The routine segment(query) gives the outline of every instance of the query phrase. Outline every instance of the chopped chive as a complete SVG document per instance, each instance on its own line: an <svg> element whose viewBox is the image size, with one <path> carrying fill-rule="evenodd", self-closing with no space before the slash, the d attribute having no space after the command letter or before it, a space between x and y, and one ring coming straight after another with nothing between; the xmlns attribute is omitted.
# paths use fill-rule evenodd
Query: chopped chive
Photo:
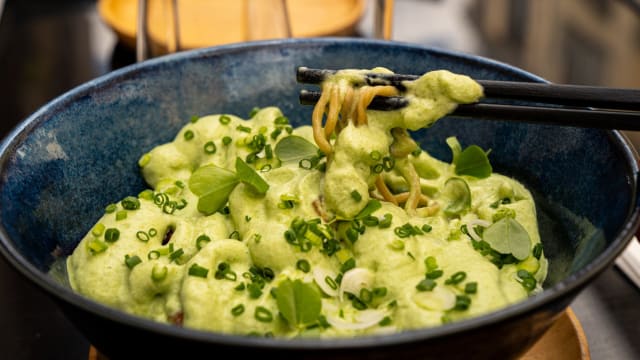
<svg viewBox="0 0 640 360"><path fill-rule="evenodd" d="M461 271L457 271L459 272L454 273L449 279L445 280L445 284L450 285L455 285L460 283L465 280L467 275L466 272Z"/></svg>
<svg viewBox="0 0 640 360"><path fill-rule="evenodd" d="M477 282L469 282L465 284L465 288L464 291L466 294L475 294L477 291Z"/></svg>
<svg viewBox="0 0 640 360"><path fill-rule="evenodd" d="M380 174L384 170L384 166L381 164L376 164L372 166L371 165L371 170L373 173Z"/></svg>
<svg viewBox="0 0 640 360"><path fill-rule="evenodd" d="M273 157L273 151L271 145L272 144L266 144L265 149L264 147L265 155L266 159L272 159Z"/></svg>
<svg viewBox="0 0 640 360"><path fill-rule="evenodd" d="M232 142L232 138L228 136L224 136L222 139L222 141L223 145L227 146Z"/></svg>
<svg viewBox="0 0 640 360"><path fill-rule="evenodd" d="M249 118L253 118L260 110L260 108L258 107L253 107L251 111L249 113Z"/></svg>
<svg viewBox="0 0 640 360"><path fill-rule="evenodd" d="M208 274L209 270L207 268L200 266L196 263L193 263L195 264L191 265L188 271L188 275L197 277L206 278Z"/></svg>
<svg viewBox="0 0 640 360"><path fill-rule="evenodd" d="M104 231L105 227L104 224L100 223L98 223L92 228L91 232L93 236L98 237L102 235Z"/></svg>
<svg viewBox="0 0 640 360"><path fill-rule="evenodd" d="M118 221L123 220L127 218L127 211L125 210L119 210L121 211L117 211L115 215L116 217L116 221Z"/></svg>
<svg viewBox="0 0 640 360"><path fill-rule="evenodd" d="M428 224L424 224L421 229L424 233L430 233L428 232L432 231L432 226Z"/></svg>
<svg viewBox="0 0 640 360"><path fill-rule="evenodd" d="M382 297L386 296L388 291L386 287L376 287L378 288L374 288L372 293L374 297Z"/></svg>
<svg viewBox="0 0 640 360"><path fill-rule="evenodd" d="M537 259L539 260L542 255L543 249L542 243L537 243L534 247L532 251L533 256Z"/></svg>
<svg viewBox="0 0 640 360"><path fill-rule="evenodd" d="M465 295L456 295L455 305L454 306L454 310L462 311L468 309L471 303L471 299L469 296Z"/></svg>
<svg viewBox="0 0 640 360"><path fill-rule="evenodd" d="M373 298L373 294L372 293L369 289L363 288L360 291L359 297L362 301L366 303L370 303L371 302Z"/></svg>
<svg viewBox="0 0 640 360"><path fill-rule="evenodd" d="M131 196L126 196L121 202L123 209L130 210L135 210L139 209L140 205L139 199L135 197Z"/></svg>
<svg viewBox="0 0 640 360"><path fill-rule="evenodd" d="M392 157L385 156L383 159L382 165L384 170L387 172L388 172L393 169L393 168L395 165L395 159L391 158Z"/></svg>
<svg viewBox="0 0 640 360"><path fill-rule="evenodd" d="M160 268L157 264L153 266L151 277L154 282L159 282L163 280L167 277L168 272L168 268L166 266L162 266L162 268Z"/></svg>
<svg viewBox="0 0 640 360"><path fill-rule="evenodd" d="M146 232L142 231L138 231L136 234L136 238L141 241L146 242L148 242L150 238L148 234Z"/></svg>
<svg viewBox="0 0 640 360"><path fill-rule="evenodd" d="M262 294L262 290L261 290L260 286L255 283L251 283L246 286L250 298L255 299L259 298Z"/></svg>
<svg viewBox="0 0 640 360"><path fill-rule="evenodd" d="M303 259L301 259L296 262L296 268L305 273L308 273L310 270L310 264L307 260Z"/></svg>
<svg viewBox="0 0 640 360"><path fill-rule="evenodd" d="M443 275L443 271L441 270L434 270L426 273L426 278L429 279L435 279L439 278Z"/></svg>
<svg viewBox="0 0 640 360"><path fill-rule="evenodd" d="M370 153L370 157L371 159L376 161L381 159L382 157L381 153L379 151L375 150Z"/></svg>
<svg viewBox="0 0 640 360"><path fill-rule="evenodd" d="M245 310L245 308L243 304L239 304L232 308L231 313L234 317L236 317L242 314Z"/></svg>
<svg viewBox="0 0 640 360"><path fill-rule="evenodd" d="M289 124L289 120L287 117L283 116L279 116L274 120L274 124L277 125L287 125Z"/></svg>
<svg viewBox="0 0 640 360"><path fill-rule="evenodd" d="M362 196L361 195L357 190L353 190L350 194L352 199L356 201L356 202L360 202L362 200Z"/></svg>
<svg viewBox="0 0 640 360"><path fill-rule="evenodd" d="M266 308L261 306L257 306L255 309L254 315L255 319L261 322L270 322L273 320L273 316L271 312L267 309Z"/></svg>
<svg viewBox="0 0 640 360"><path fill-rule="evenodd" d="M260 169L261 172L268 172L272 169L272 165L270 164L267 164L263 165Z"/></svg>
<svg viewBox="0 0 640 360"><path fill-rule="evenodd" d="M380 229L381 228L388 228L391 226L392 222L392 216L390 213L386 213L383 217L383 220L380 221L378 225Z"/></svg>
<svg viewBox="0 0 640 360"><path fill-rule="evenodd" d="M183 134L185 140L188 141L192 140L194 138L194 134L192 130L188 130L184 132L184 136Z"/></svg>
<svg viewBox="0 0 640 360"><path fill-rule="evenodd" d="M199 119L200 117L196 115L192 115L194 116L191 116L190 121L192 123L196 123Z"/></svg>
<svg viewBox="0 0 640 360"><path fill-rule="evenodd" d="M246 133L250 133L252 129L249 127L244 126L242 125L238 125L236 128L236 130L241 131Z"/></svg>
<svg viewBox="0 0 640 360"><path fill-rule="evenodd" d="M280 135L282 131L280 128L276 128L270 135L270 136L272 140L276 140L279 135Z"/></svg>
<svg viewBox="0 0 640 360"><path fill-rule="evenodd" d="M371 227L378 226L379 222L379 220L376 216L370 215L369 215L362 219L364 225Z"/></svg>
<svg viewBox="0 0 640 360"><path fill-rule="evenodd" d="M114 242L118 240L120 236L120 231L116 228L108 228L105 232L104 237L106 242Z"/></svg>
<svg viewBox="0 0 640 360"><path fill-rule="evenodd" d="M438 268L438 266L436 258L432 256L428 256L424 261L427 271L432 271Z"/></svg>
<svg viewBox="0 0 640 360"><path fill-rule="evenodd" d="M390 317L389 316L385 316L378 324L380 326L387 326L391 325L392 321Z"/></svg>
<svg viewBox="0 0 640 360"><path fill-rule="evenodd" d="M427 278L422 280L416 285L416 289L419 291L431 291L436 287L437 283L432 279Z"/></svg>
<svg viewBox="0 0 640 360"><path fill-rule="evenodd" d="M240 235L238 231L233 231L233 232L229 234L228 238L233 239L239 240L240 239Z"/></svg>
<svg viewBox="0 0 640 360"><path fill-rule="evenodd" d="M160 256L160 252L156 250L153 250L148 253L148 259L150 260L154 260L159 258Z"/></svg>
<svg viewBox="0 0 640 360"><path fill-rule="evenodd" d="M334 290L338 288L338 286L335 281L335 280L330 277L331 276L326 276L324 280L327 285L332 289Z"/></svg>
<svg viewBox="0 0 640 360"><path fill-rule="evenodd" d="M131 256L127 254L126 256L125 254L125 261L124 261L126 265L129 269L133 269L136 265L140 264L142 261L137 255Z"/></svg>
<svg viewBox="0 0 640 360"><path fill-rule="evenodd" d="M105 213L107 213L107 214L115 212L117 209L117 205L115 204L108 204L105 209Z"/></svg>
<svg viewBox="0 0 640 360"><path fill-rule="evenodd" d="M398 239L394 239L389 245L390 248L394 250L399 251L404 249L405 245L403 241Z"/></svg>
<svg viewBox="0 0 640 360"><path fill-rule="evenodd" d="M105 251L108 247L108 245L104 242L98 239L93 239L89 241L88 241L86 245L87 248L92 255L94 255Z"/></svg>
<svg viewBox="0 0 640 360"><path fill-rule="evenodd" d="M217 149L217 148L214 142L212 141L208 141L204 146L204 152L211 155L216 153Z"/></svg>
<svg viewBox="0 0 640 360"><path fill-rule="evenodd" d="M242 282L240 284L233 288L237 291L243 291L245 288L245 284L246 283Z"/></svg>
<svg viewBox="0 0 640 360"><path fill-rule="evenodd" d="M231 118L229 116L225 115L221 115L219 118L219 122L223 125L227 125L228 124L231 122Z"/></svg>
<svg viewBox="0 0 640 360"><path fill-rule="evenodd" d="M138 194L138 196L141 200L142 199L150 201L153 201L153 190L149 189L146 189L144 190Z"/></svg>
<svg viewBox="0 0 640 360"><path fill-rule="evenodd" d="M340 269L341 272L344 273L356 267L356 262L354 258L349 258L348 260L343 263Z"/></svg>
<svg viewBox="0 0 640 360"><path fill-rule="evenodd" d="M170 262L177 260L183 255L184 255L184 250L181 248L173 252L169 255L169 258Z"/></svg>

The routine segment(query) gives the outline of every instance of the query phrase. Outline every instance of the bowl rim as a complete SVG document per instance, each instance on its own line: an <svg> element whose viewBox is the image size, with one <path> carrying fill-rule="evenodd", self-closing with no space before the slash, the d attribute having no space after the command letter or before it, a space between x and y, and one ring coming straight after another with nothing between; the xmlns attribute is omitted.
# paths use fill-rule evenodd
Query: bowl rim
<svg viewBox="0 0 640 360"><path fill-rule="evenodd" d="M533 310L569 294L576 294L594 278L611 265L633 237L640 223L640 207L638 203L638 154L631 142L623 133L617 130L603 130L619 146L631 174L632 197L624 226L606 249L587 266L539 294L520 302L487 314L434 327L402 331L390 334L361 336L346 338L311 338L297 339L249 337L241 335L221 333L174 326L127 313L94 301L56 282L48 275L38 269L25 258L11 242L4 226L0 222L0 252L17 271L39 287L49 296L99 317L159 335L193 341L230 346L251 346L264 349L285 350L331 350L394 346L440 338L496 324L511 318L521 317ZM0 143L0 174L4 173L10 155L32 129L47 119L55 110L73 102L97 88L101 88L137 72L143 71L170 62L188 61L222 54L292 46L297 48L310 46L358 44L372 46L409 48L475 63L480 63L519 74L538 82L547 82L543 78L511 65L478 55L404 42L350 37L323 37L269 40L230 44L186 51L155 58L114 70L73 88L48 102L17 125Z"/></svg>

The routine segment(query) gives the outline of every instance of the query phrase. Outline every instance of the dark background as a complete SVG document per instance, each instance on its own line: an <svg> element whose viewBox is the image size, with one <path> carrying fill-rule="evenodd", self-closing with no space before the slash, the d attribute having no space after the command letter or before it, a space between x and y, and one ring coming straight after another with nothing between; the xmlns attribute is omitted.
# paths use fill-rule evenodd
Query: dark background
<svg viewBox="0 0 640 360"><path fill-rule="evenodd" d="M477 0L436 1L420 0L397 0L393 40L413 42L483 55L516 65L556 82L640 88L640 8L635 1L577 0ZM115 35L101 20L96 9L96 2L89 0L6 0L0 23L0 134L2 138L23 119L48 101L79 84L135 61L133 50L119 43ZM0 359L87 359L90 344L64 317L50 298L27 282L2 258L0 262ZM614 266L605 272L574 301L572 307L584 327L593 359L639 359L640 291ZM369 36L370 13L364 17L353 36ZM418 12L430 20L429 24L411 21ZM634 142L638 134L629 132Z"/></svg>

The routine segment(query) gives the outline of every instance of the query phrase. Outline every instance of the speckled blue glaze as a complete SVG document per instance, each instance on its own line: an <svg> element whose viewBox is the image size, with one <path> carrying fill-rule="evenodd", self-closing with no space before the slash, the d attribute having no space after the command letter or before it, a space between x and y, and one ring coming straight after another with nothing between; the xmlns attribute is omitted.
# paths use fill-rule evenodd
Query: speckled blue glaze
<svg viewBox="0 0 640 360"><path fill-rule="evenodd" d="M277 105L296 124L309 124L311 109L298 104L298 92L303 87L295 82L295 67L300 66L327 68L367 68L385 66L396 72L417 74L436 69L447 69L479 79L544 81L534 75L492 60L405 44L356 39L331 38L258 42L199 50L162 57L116 71L81 86L52 101L19 125L2 143L0 158L0 250L17 269L60 301L70 314L97 314L123 325L171 337L175 335L204 344L258 346L274 349L291 346L276 340L248 339L175 328L122 314L86 300L50 278L46 273L53 260L52 252L68 254L102 214L106 205L141 191L146 187L138 172L137 159L154 146L170 140L192 115L229 112L244 117L255 106ZM465 145L476 144L491 151L490 158L495 170L523 181L535 193L545 251L550 260L550 275L543 294L491 315L439 328L391 336L377 342L380 346L427 339L508 321L543 309L551 314L562 310L579 289L612 262L632 236L638 224L637 163L635 152L619 132L590 129L462 119L451 117L415 134L424 149L446 161L451 155L444 138L454 135ZM354 339L325 342L303 341L294 345L297 351L340 344L342 348L369 346L374 344L370 339Z"/></svg>

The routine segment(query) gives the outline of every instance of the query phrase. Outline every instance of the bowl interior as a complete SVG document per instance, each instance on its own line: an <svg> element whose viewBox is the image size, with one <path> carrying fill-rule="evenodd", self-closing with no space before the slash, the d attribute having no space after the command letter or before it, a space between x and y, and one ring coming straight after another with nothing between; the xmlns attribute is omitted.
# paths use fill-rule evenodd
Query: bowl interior
<svg viewBox="0 0 640 360"><path fill-rule="evenodd" d="M349 39L309 39L255 43L200 50L159 58L114 72L71 91L47 105L20 125L5 141L2 148L0 188L1 236L8 253L18 256L18 263L40 271L44 277L57 257L70 254L78 242L102 214L106 205L143 190L146 186L138 172L137 159L155 145L170 141L193 114L230 113L245 117L253 107L277 106L297 125L310 123L311 108L298 104L298 92L303 87L295 82L295 67L302 66L325 68L367 68L385 66L396 72L418 74L437 69L447 69L479 79L542 81L537 77L512 67L485 59L401 44ZM577 128L462 119L447 117L428 129L414 133L422 147L437 157L448 161L451 155L444 138L455 135L465 145L476 144L491 151L490 158L495 171L517 178L531 189L538 205L538 215L545 252L550 260L550 275L545 286L551 287L586 269L615 243L630 238L630 224L637 222L635 182L636 166L633 152L618 132Z"/></svg>

